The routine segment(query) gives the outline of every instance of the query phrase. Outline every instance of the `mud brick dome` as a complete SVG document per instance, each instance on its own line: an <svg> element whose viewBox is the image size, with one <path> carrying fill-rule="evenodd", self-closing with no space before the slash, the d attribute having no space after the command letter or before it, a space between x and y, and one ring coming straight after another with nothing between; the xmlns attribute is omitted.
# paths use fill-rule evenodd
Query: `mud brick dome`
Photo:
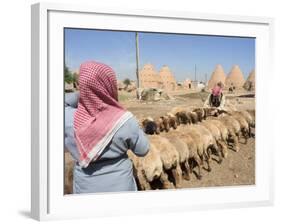
<svg viewBox="0 0 281 224"><path fill-rule="evenodd" d="M247 90L255 90L255 70L252 70L249 75L243 87Z"/></svg>
<svg viewBox="0 0 281 224"><path fill-rule="evenodd" d="M168 66L163 66L160 71L159 75L152 64L146 64L144 66L140 72L140 77L141 87L144 88L159 88L167 90L175 90L177 85L176 80L174 76Z"/></svg>
<svg viewBox="0 0 281 224"><path fill-rule="evenodd" d="M157 73L157 72L152 64L147 64L146 63L140 72L140 77L141 87L144 88L160 88L162 87L162 83L161 79Z"/></svg>
<svg viewBox="0 0 281 224"><path fill-rule="evenodd" d="M160 78L161 77L164 89L167 90L175 90L177 85L176 80L174 77L174 76L170 70L168 66L166 66L166 65L162 67L159 73Z"/></svg>
<svg viewBox="0 0 281 224"><path fill-rule="evenodd" d="M238 65L234 65L231 70L227 78L226 79L226 83L225 81L226 87L232 87L239 88L243 87L243 86L245 82L243 74Z"/></svg>
<svg viewBox="0 0 281 224"><path fill-rule="evenodd" d="M226 76L222 66L221 65L217 65L211 76L211 77L208 83L208 89L212 89L218 82L222 82L224 86L225 84Z"/></svg>

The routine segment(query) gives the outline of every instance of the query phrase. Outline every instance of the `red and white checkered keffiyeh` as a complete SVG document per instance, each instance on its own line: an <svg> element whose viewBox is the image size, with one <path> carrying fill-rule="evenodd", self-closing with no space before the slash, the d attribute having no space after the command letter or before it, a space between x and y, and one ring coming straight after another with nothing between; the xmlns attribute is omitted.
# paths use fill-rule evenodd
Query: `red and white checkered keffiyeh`
<svg viewBox="0 0 281 224"><path fill-rule="evenodd" d="M83 167L87 167L91 161L95 161L105 148L118 130L132 115L132 114L124 109L118 102L117 81L114 71L108 66L104 64L92 61L81 64L79 74L79 82L80 94L77 111L75 112L74 119L74 130L76 142L80 155L80 159L79 164Z"/></svg>

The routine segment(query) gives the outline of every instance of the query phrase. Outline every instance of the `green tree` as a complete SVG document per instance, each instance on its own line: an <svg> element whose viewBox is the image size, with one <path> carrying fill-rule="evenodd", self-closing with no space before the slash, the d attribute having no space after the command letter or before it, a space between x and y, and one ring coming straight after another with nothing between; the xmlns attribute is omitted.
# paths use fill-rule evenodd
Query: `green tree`
<svg viewBox="0 0 281 224"><path fill-rule="evenodd" d="M64 76L65 82L67 82L69 84L73 82L74 80L73 79L73 75L67 66L65 64L64 69Z"/></svg>
<svg viewBox="0 0 281 224"><path fill-rule="evenodd" d="M126 85L125 89L126 88L131 84L131 83L130 79L126 78L123 82L125 86Z"/></svg>
<svg viewBox="0 0 281 224"><path fill-rule="evenodd" d="M73 84L75 89L78 89L78 78L79 80L78 76L79 78L78 73L74 72L73 75Z"/></svg>

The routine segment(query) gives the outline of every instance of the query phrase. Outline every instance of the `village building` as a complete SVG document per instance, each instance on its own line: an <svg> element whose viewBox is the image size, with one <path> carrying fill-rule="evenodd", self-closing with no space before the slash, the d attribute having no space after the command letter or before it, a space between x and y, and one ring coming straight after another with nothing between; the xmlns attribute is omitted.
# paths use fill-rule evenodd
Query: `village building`
<svg viewBox="0 0 281 224"><path fill-rule="evenodd" d="M220 82L224 85L225 85L226 77L225 73L222 66L218 64L212 74L209 81L208 82L207 88L210 90L210 89L214 88L215 85L219 82Z"/></svg>
<svg viewBox="0 0 281 224"><path fill-rule="evenodd" d="M160 71L159 75L152 64L146 64L141 70L139 74L140 76L140 83L142 88L157 88L164 89L170 91L175 90L177 86L177 83L175 78L168 66L163 66Z"/></svg>
<svg viewBox="0 0 281 224"><path fill-rule="evenodd" d="M162 83L163 87L163 89L170 91L176 90L177 85L176 78L175 80L174 76L167 65L164 65L161 69L159 73L159 75L161 78Z"/></svg>
<svg viewBox="0 0 281 224"><path fill-rule="evenodd" d="M152 64L146 64L140 71L139 75L140 80L140 84L142 88L162 88L162 81L160 77L157 73L157 72Z"/></svg>
<svg viewBox="0 0 281 224"><path fill-rule="evenodd" d="M246 90L250 91L254 91L255 89L255 70L252 70L243 86Z"/></svg>
<svg viewBox="0 0 281 224"><path fill-rule="evenodd" d="M185 89L191 89L192 87L192 81L190 79L186 79L185 81L184 79L183 85Z"/></svg>
<svg viewBox="0 0 281 224"><path fill-rule="evenodd" d="M227 75L226 81L225 83L227 88L234 87L236 89L242 88L245 82L243 74L238 65L234 65L231 70L228 76Z"/></svg>

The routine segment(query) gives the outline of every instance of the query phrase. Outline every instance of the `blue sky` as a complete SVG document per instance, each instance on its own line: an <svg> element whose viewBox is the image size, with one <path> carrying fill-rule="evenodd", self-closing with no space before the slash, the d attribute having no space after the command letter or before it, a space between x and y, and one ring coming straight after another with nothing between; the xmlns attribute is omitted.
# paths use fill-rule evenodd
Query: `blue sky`
<svg viewBox="0 0 281 224"><path fill-rule="evenodd" d="M181 81L187 78L194 78L195 64L197 68L197 80L205 81L205 73L209 77L217 64L221 64L226 74L230 71L232 65L237 64L243 72L245 79L255 66L255 38L249 38L213 36L177 34L143 33L139 32L140 69L147 63L152 63L158 72L163 65L168 65L174 74L177 80ZM82 62L92 60L102 62L112 67L116 73L118 79L122 80L128 78L135 80L136 63L135 32L106 31L83 29L71 29L67 28L65 31L65 64L72 70L77 70Z"/></svg>

